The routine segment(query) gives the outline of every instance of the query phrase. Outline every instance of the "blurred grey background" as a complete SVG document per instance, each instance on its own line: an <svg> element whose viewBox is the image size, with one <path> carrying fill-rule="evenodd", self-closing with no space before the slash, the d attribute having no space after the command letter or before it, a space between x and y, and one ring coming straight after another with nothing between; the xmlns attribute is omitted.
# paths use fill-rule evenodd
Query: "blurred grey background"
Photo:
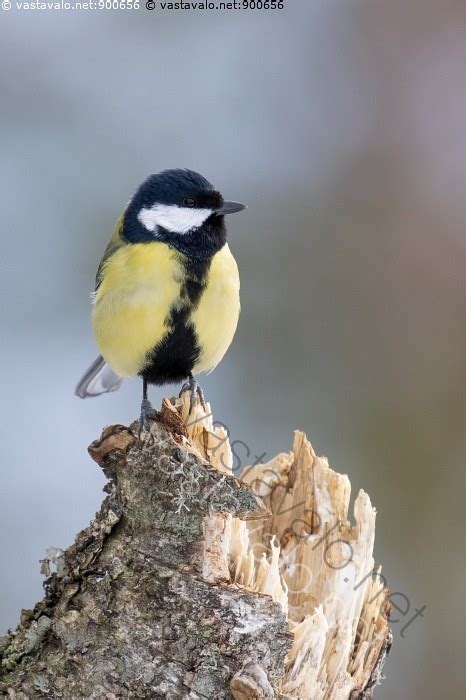
<svg viewBox="0 0 466 700"><path fill-rule="evenodd" d="M9 11L0 13L2 273L1 343L1 570L0 632L17 623L20 607L31 607L42 594L38 562L49 545L67 546L100 506L104 479L85 449L107 423L132 421L138 413L140 382L128 381L119 393L85 402L73 397L74 384L96 354L89 318L94 273L115 219L136 187L148 174L170 166L198 169L231 198L247 201L249 210L230 221L230 244L241 268L243 309L237 337L224 363L202 383L219 419L228 425L243 466L266 451L268 457L290 447L293 428L304 428L318 451L326 454L334 467L349 474L355 491L367 489L378 512L376 556L401 607L410 610L393 625L395 642L378 699L466 698L465 538L464 531L466 368L465 264L466 260L466 6L464 2L287 0L284 12ZM425 605L423 612L400 636L403 626ZM154 403L159 404L163 392L153 389Z"/></svg>

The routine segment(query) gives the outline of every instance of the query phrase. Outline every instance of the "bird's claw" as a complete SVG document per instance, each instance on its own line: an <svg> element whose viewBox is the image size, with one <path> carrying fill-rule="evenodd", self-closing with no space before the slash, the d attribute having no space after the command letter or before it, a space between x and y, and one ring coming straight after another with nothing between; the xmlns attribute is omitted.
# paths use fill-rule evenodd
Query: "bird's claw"
<svg viewBox="0 0 466 700"><path fill-rule="evenodd" d="M206 410L206 405L204 395L202 389L198 383L194 378L190 378L190 380L183 385L180 392L179 397L186 391L190 391L190 415L194 408L197 396L199 398L201 405L204 411Z"/></svg>
<svg viewBox="0 0 466 700"><path fill-rule="evenodd" d="M145 432L149 433L149 436L153 439L151 431L151 420L155 418L156 412L148 399L143 399L141 405L141 410L139 424L139 439L141 439L142 433Z"/></svg>

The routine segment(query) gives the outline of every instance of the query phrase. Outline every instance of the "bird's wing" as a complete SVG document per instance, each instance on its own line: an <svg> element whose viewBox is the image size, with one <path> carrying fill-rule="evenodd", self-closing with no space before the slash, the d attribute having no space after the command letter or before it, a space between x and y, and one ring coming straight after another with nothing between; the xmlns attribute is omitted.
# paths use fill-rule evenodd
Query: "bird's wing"
<svg viewBox="0 0 466 700"><path fill-rule="evenodd" d="M121 247L128 244L123 240L122 235L124 212L117 220L114 227L111 238L106 248L103 256L99 264L96 276L95 285L95 290L96 292L101 283L103 275L104 265L115 252Z"/></svg>
<svg viewBox="0 0 466 700"><path fill-rule="evenodd" d="M75 390L75 394L81 398L87 398L97 396L101 394L116 391L124 380L111 369L100 355L88 369L79 382Z"/></svg>
<svg viewBox="0 0 466 700"><path fill-rule="evenodd" d="M81 378L75 390L75 395L81 398L87 398L97 396L101 394L116 391L124 379L112 371L101 355L98 357ZM124 214L122 214L115 223L111 238L107 246L97 271L95 283L95 288L96 292L100 285L102 278L104 266L110 257L125 243L121 236Z"/></svg>

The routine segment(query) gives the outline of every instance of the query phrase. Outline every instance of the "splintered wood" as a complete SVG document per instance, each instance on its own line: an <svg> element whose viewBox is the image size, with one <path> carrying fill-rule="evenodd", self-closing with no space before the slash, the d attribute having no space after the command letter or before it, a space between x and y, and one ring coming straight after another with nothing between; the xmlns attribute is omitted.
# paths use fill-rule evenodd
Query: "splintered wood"
<svg viewBox="0 0 466 700"><path fill-rule="evenodd" d="M380 569L375 568L373 554L375 531L375 511L367 494L360 490L354 504L354 525L348 519L351 487L348 477L331 470L325 457L317 457L303 432L296 432L292 452L280 454L269 462L245 468L239 476L260 497L271 514L270 518L246 521L227 515L222 521L222 537L217 544L218 570L224 577L228 568L230 582L254 592L270 595L285 611L293 638L286 662L286 672L281 685L282 697L303 700L342 700L371 697L391 642L391 634L387 620L389 608ZM214 426L209 406L205 414L198 403L189 419L189 394L184 394L177 404L190 438L204 458L221 471L232 472L232 457L225 428ZM206 523L207 532L215 525ZM211 559L210 568L216 569Z"/></svg>
<svg viewBox="0 0 466 700"><path fill-rule="evenodd" d="M37 696L101 698L143 697L188 700L370 700L379 681L391 639L387 619L387 594L373 560L375 513L367 495L361 491L354 504L354 525L347 520L351 488L347 477L332 471L324 458L317 457L303 434L296 433L293 450L270 461L244 470L240 480L232 474L232 455L226 430L196 403L191 413L187 392L178 400L164 400L148 431L139 436L139 424L109 426L88 450L107 478L106 496L95 518L65 551L50 548L43 563L45 595L31 610L23 610L18 626L0 639L0 696L20 700Z"/></svg>

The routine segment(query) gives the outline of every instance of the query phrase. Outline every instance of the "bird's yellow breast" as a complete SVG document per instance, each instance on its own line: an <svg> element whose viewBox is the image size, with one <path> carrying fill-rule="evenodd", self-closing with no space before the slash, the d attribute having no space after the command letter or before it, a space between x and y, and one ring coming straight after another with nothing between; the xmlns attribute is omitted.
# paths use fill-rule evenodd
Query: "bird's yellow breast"
<svg viewBox="0 0 466 700"><path fill-rule="evenodd" d="M161 242L128 245L119 248L105 263L101 277L101 283L95 295L92 319L95 336L102 355L113 370L122 376L136 375L143 368L148 353L167 333L166 321L171 308L178 301L182 279L182 267L175 251Z"/></svg>
<svg viewBox="0 0 466 700"><path fill-rule="evenodd" d="M112 369L121 376L133 376L146 368L155 349L160 364L160 354L179 351L166 341L173 331L173 312L184 308L183 323L192 328L197 357L192 372L197 373L212 370L223 357L234 337L240 309L238 268L228 246L224 245L212 258L205 277L201 282L202 290L198 298L191 304L184 288L189 271L189 260L163 242L155 241L148 243L122 245L105 260L99 274L100 284L95 294L92 318L94 331L101 354Z"/></svg>
<svg viewBox="0 0 466 700"><path fill-rule="evenodd" d="M192 311L191 318L201 351L199 358L193 370L194 374L212 370L220 361L230 346L236 330L240 311L240 303L239 292L240 286L238 268L235 260L227 244L213 256L207 276L206 285L197 307Z"/></svg>

